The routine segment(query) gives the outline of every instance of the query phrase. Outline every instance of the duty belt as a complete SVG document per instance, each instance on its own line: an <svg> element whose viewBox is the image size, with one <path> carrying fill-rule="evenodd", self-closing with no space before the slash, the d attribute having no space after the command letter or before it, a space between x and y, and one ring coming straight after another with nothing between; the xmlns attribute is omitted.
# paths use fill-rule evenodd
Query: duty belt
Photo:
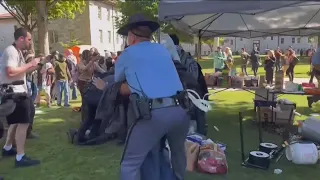
<svg viewBox="0 0 320 180"><path fill-rule="evenodd" d="M174 106L178 106L179 104L178 99L169 97L167 98L161 98L153 99L150 101L150 105L151 109L156 109L169 107Z"/></svg>

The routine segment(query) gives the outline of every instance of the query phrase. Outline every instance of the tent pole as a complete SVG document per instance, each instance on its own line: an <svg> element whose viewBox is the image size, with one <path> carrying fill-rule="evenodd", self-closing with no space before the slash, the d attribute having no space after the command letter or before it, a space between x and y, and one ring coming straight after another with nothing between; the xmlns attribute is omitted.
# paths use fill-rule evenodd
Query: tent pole
<svg viewBox="0 0 320 180"><path fill-rule="evenodd" d="M197 60L198 62L201 58L201 30L199 30L198 39L197 54Z"/></svg>

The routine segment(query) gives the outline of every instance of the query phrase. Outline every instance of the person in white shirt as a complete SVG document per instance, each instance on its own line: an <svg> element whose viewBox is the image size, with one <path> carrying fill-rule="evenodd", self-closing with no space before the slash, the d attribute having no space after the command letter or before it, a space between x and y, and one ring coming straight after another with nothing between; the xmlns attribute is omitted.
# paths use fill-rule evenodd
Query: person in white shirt
<svg viewBox="0 0 320 180"><path fill-rule="evenodd" d="M76 85L78 75L76 70L77 60L73 53L74 52L70 49L69 48L66 52L66 58L68 65L69 70L71 74L72 80L73 80L71 84L72 96L72 100L76 100L77 98L77 83Z"/></svg>
<svg viewBox="0 0 320 180"><path fill-rule="evenodd" d="M47 107L51 107L51 87L53 80L54 69L52 64L49 62L48 62L44 64L40 71L42 83L41 81L41 91L42 89L45 93L47 105ZM38 95L38 104L40 104L40 92Z"/></svg>
<svg viewBox="0 0 320 180"><path fill-rule="evenodd" d="M32 160L25 155L24 147L25 143L27 130L29 126L31 119L30 117L31 107L33 104L32 100L27 94L28 91L26 83L26 73L31 72L37 69L39 65L40 60L39 58L35 58L28 63L26 63L24 58L21 52L23 50L30 49L32 41L32 35L26 29L22 28L18 28L14 33L15 42L4 50L0 64L0 84L9 83L19 80L23 80L25 84L21 85L13 85L12 87L14 92L25 93L27 97L16 102L16 106L14 110L11 114L6 117L9 126L8 133L5 145L2 151L2 156L16 156L15 161L15 166L20 167L31 166L40 164L40 161L36 160ZM16 143L17 149L13 148L12 146L14 138Z"/></svg>

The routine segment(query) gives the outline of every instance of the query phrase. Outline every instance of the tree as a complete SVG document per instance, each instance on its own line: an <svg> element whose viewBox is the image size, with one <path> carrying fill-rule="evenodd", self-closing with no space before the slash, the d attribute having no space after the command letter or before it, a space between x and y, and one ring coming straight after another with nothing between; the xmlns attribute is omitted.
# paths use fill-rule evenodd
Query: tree
<svg viewBox="0 0 320 180"><path fill-rule="evenodd" d="M48 28L48 24L49 20L52 20L60 18L74 19L77 12L78 13L82 13L87 3L83 0L70 0L66 1L58 0L38 0L36 1L35 1L37 16L38 33L39 47L39 52L45 54L43 55L48 55L49 53L49 49Z"/></svg>
<svg viewBox="0 0 320 180"><path fill-rule="evenodd" d="M207 44L210 49L211 52L213 52L213 50L215 43L214 39L212 38L213 39L208 39L201 41L205 44Z"/></svg>
<svg viewBox="0 0 320 180"><path fill-rule="evenodd" d="M123 2L119 0L117 2L116 0L116 5L117 9L121 12L121 16L117 17L115 17L116 27L117 28L121 27L123 24L127 23L129 17L134 14L138 13L142 13L143 14L151 20L156 21L158 21L158 1L150 0L139 1L131 0L127 0ZM177 30L170 24L168 23L160 23L161 27L161 31L165 33L174 33L178 35L181 42L191 42L193 41L193 37Z"/></svg>
<svg viewBox="0 0 320 180"><path fill-rule="evenodd" d="M217 38L207 38L202 40L202 43L207 44L210 49L211 52L213 52L215 47L216 45L216 47L224 44L224 39L220 37L215 37ZM215 41L219 40L218 41L218 42Z"/></svg>
<svg viewBox="0 0 320 180"><path fill-rule="evenodd" d="M48 28L48 21L57 19L61 18L65 18L72 19L75 17L76 13L82 13L86 4L85 0L70 0L66 1L58 0L12 0L3 1L5 0L0 0L0 4L14 17L21 26L32 32L37 26L38 30L38 34L39 44L38 43L40 53L42 53L46 55L49 54Z"/></svg>
<svg viewBox="0 0 320 180"><path fill-rule="evenodd" d="M17 22L18 22L20 26L26 29L31 32L33 31L36 26L35 16L32 14L35 14L35 7L33 3L30 3L30 1L26 1L10 0L8 1L0 0L0 3L3 8L14 17Z"/></svg>

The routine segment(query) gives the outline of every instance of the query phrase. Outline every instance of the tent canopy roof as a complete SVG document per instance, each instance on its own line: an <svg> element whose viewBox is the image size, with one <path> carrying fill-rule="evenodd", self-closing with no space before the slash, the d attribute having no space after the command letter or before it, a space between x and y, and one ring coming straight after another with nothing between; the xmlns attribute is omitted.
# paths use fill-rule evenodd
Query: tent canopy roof
<svg viewBox="0 0 320 180"><path fill-rule="evenodd" d="M162 21L169 21L178 29L191 34L196 34L202 37L221 37L225 36L230 37L235 37L252 38L264 36L307 36L314 35L320 32L320 1L235 1L231 1L227 0L223 1L191 0L161 0L159 7L159 19Z"/></svg>

